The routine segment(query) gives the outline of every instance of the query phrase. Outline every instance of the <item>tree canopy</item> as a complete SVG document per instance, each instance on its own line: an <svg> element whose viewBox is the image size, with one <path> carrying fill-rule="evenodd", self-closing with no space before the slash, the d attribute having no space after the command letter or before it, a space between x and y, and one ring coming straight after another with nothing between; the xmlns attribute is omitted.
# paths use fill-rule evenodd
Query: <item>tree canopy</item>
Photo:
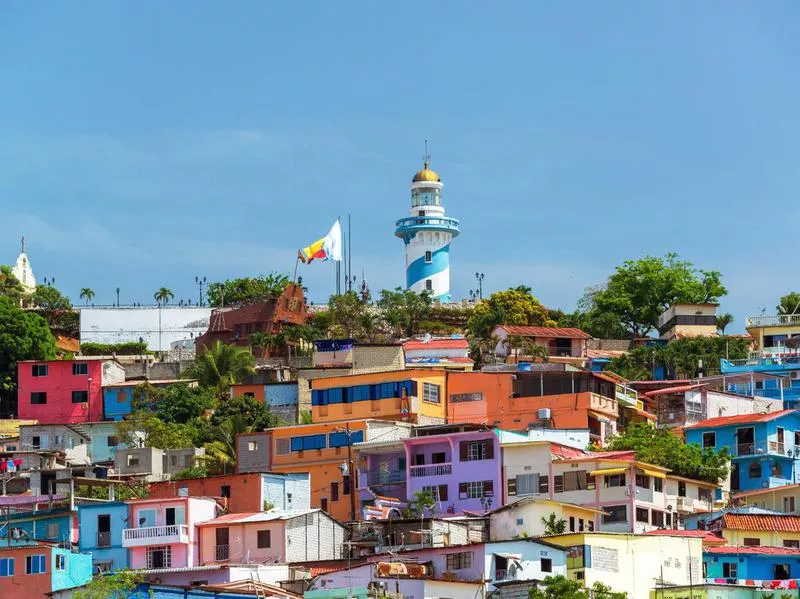
<svg viewBox="0 0 800 599"><path fill-rule="evenodd" d="M383 318L391 328L395 337L411 337L418 333L420 323L426 319L431 310L432 300L430 294L426 292L419 293L409 290L403 290L399 287L392 290L382 290L377 305L381 309Z"/></svg>
<svg viewBox="0 0 800 599"><path fill-rule="evenodd" d="M777 313L780 315L784 315L800 313L800 293L793 291L783 296L779 299L779 303L776 307Z"/></svg>
<svg viewBox="0 0 800 599"><path fill-rule="evenodd" d="M729 471L729 455L725 447L718 452L710 448L702 448L696 444L687 444L667 429L657 429L643 424L634 424L626 428L624 433L612 438L606 450L635 450L637 460L667 468L674 474L697 480L701 480L717 484L726 477Z"/></svg>
<svg viewBox="0 0 800 599"><path fill-rule="evenodd" d="M163 421L184 424L188 423L204 415L205 411L215 407L215 396L209 389L201 387L189 387L186 383L175 384L165 387L157 387L145 381L134 389L132 407L133 411L143 410L151 412Z"/></svg>
<svg viewBox="0 0 800 599"><path fill-rule="evenodd" d="M721 281L721 274L716 271L697 270L691 262L680 260L677 253L669 253L662 257L647 256L637 260L629 260L617 267L605 286L589 291L583 313L589 315L589 322L594 318L615 318L627 335L635 338L644 336L657 327L658 318L662 312L675 303L715 303L728 292Z"/></svg>
<svg viewBox="0 0 800 599"><path fill-rule="evenodd" d="M76 315L73 311L71 301L65 296L55 287L39 285L31 296L31 303L44 318L47 322L51 329L69 330L72 333L76 333L77 325L77 319Z"/></svg>
<svg viewBox="0 0 800 599"><path fill-rule="evenodd" d="M586 588L580 581L569 579L562 575L548 577L529 590L529 599L626 599L627 593L613 591L607 585L597 582L590 588Z"/></svg>
<svg viewBox="0 0 800 599"><path fill-rule="evenodd" d="M523 286L496 292L475 306L467 323L467 328L471 337L476 340L484 340L489 338L494 327L500 324L540 326L555 326L555 322L550 317L549 311L533 296L529 287Z"/></svg>
<svg viewBox="0 0 800 599"><path fill-rule="evenodd" d="M255 373L253 356L246 349L232 345L226 345L216 341L211 348L204 351L197 356L193 365L182 374L183 377L197 379L201 386L213 388L224 393L231 384L241 383L245 377Z"/></svg>
<svg viewBox="0 0 800 599"><path fill-rule="evenodd" d="M21 283L12 272L12 267L5 265L0 265L0 297L6 297L17 303L24 296L25 291Z"/></svg>
<svg viewBox="0 0 800 599"><path fill-rule="evenodd" d="M132 413L116 425L120 438L126 443L134 447L150 447L164 449L176 449L197 447L203 445L204 439L200 438L199 429L191 424L186 424L164 421L153 413L141 410Z"/></svg>
<svg viewBox="0 0 800 599"><path fill-rule="evenodd" d="M213 282L208 284L207 297L209 304L213 307L219 307L223 305L246 304L275 298L281 295L290 281L286 275L277 272L257 277L253 277L230 279L223 282Z"/></svg>
<svg viewBox="0 0 800 599"><path fill-rule="evenodd" d="M249 396L238 396L220 401L211 417L211 424L215 427L220 426L222 422L235 417L241 419L243 425L250 430L259 431L279 425L277 418L265 403Z"/></svg>

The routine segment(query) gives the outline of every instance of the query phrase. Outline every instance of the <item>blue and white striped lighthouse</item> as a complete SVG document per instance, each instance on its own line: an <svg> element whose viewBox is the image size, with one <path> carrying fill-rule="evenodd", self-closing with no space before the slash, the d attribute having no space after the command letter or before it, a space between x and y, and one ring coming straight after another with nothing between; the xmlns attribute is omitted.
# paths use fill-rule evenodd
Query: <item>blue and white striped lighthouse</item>
<svg viewBox="0 0 800 599"><path fill-rule="evenodd" d="M395 235L403 239L406 253L406 288L416 292L429 291L434 300L450 301L450 277L449 254L451 240L460 234L459 221L453 218L445 217L445 211L441 203L443 185L438 174L429 168L429 160L426 155L423 168L414 175L411 185L412 206L409 212L410 216L397 221Z"/></svg>

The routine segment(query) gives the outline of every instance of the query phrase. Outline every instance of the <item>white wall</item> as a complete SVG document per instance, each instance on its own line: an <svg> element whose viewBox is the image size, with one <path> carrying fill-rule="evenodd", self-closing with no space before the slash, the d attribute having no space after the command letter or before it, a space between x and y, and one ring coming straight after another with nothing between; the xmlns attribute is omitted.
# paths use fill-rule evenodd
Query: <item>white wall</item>
<svg viewBox="0 0 800 599"><path fill-rule="evenodd" d="M108 343L137 342L140 337L146 341L150 351L168 351L173 342L188 339L193 332L195 338L208 330L211 308L188 308L167 306L161 309L152 306L137 308L128 307L80 308L80 337L82 342ZM161 331L161 342L159 346L159 330ZM161 324L159 329L159 312L161 317Z"/></svg>

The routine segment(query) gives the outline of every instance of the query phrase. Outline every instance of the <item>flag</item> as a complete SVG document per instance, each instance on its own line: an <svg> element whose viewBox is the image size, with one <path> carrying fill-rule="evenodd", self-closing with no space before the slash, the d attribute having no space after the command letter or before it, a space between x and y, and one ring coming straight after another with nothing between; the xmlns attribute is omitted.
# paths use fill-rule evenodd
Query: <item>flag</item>
<svg viewBox="0 0 800 599"><path fill-rule="evenodd" d="M318 240L299 251L298 258L305 263L311 263L314 259L342 261L342 236L340 223L338 218L325 237Z"/></svg>

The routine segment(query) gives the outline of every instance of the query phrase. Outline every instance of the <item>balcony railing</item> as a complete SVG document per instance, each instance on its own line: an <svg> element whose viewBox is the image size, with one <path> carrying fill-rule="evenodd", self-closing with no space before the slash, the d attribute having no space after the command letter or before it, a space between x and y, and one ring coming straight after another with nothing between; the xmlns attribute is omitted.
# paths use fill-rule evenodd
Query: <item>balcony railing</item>
<svg viewBox="0 0 800 599"><path fill-rule="evenodd" d="M412 478L450 475L452 472L452 463L439 463L441 464L436 464L413 466L410 467L410 475Z"/></svg>
<svg viewBox="0 0 800 599"><path fill-rule="evenodd" d="M495 576L494 581L501 581L516 580L516 571L512 571L505 569L496 569L495 572Z"/></svg>
<svg viewBox="0 0 800 599"><path fill-rule="evenodd" d="M404 470L400 470L396 471L370 471L366 473L362 472L361 480L364 480L364 474L366 474L366 484L369 486L373 486L395 484L405 482L406 478L406 474Z"/></svg>
<svg viewBox="0 0 800 599"><path fill-rule="evenodd" d="M104 532L98 532L97 535L97 545L96 543L97 548L107 548L111 546L111 534L109 530Z"/></svg>
<svg viewBox="0 0 800 599"><path fill-rule="evenodd" d="M425 228L432 227L440 229L449 230L457 235L459 231L459 220L447 217L431 216L416 216L401 219L396 222L396 235L399 235L402 231L407 230L413 231L418 228Z"/></svg>
<svg viewBox="0 0 800 599"><path fill-rule="evenodd" d="M788 456L793 449L786 446L784 442L774 441L768 442L746 443L739 443L733 447L734 456L739 457L767 454L779 455L784 456Z"/></svg>
<svg viewBox="0 0 800 599"><path fill-rule="evenodd" d="M745 325L747 327L774 326L779 326L800 325L800 314L788 314L790 315L758 316L747 317Z"/></svg>
<svg viewBox="0 0 800 599"><path fill-rule="evenodd" d="M225 544L226 545L215 545L215 561L227 561L229 558L229 545Z"/></svg>
<svg viewBox="0 0 800 599"><path fill-rule="evenodd" d="M188 525L168 525L123 529L123 547L142 546L156 544L185 543L189 543L188 529Z"/></svg>

